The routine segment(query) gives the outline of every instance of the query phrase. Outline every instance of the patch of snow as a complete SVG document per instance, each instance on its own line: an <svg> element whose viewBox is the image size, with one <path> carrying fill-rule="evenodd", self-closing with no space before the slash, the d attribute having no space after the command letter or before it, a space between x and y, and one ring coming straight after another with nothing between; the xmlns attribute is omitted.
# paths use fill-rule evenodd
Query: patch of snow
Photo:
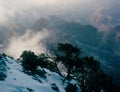
<svg viewBox="0 0 120 92"><path fill-rule="evenodd" d="M52 83L57 84L55 85L59 88L59 92L65 92L63 83L62 82L62 77L61 77L56 73L52 72L47 69L43 69L47 72L46 77L46 79L43 79L41 78L42 83L41 83L38 81L33 79L33 76L30 76L26 74L22 71L22 66L16 61L8 57L1 59L4 60L8 68L7 69L7 79L6 77L5 81L0 81L0 92L33 92L31 91L36 92L56 92L51 88L51 84L54 84Z"/></svg>

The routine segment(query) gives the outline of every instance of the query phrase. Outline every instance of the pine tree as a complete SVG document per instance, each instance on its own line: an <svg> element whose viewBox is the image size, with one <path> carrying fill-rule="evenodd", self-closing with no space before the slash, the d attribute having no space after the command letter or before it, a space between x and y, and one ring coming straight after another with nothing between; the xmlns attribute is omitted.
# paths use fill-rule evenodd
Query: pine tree
<svg viewBox="0 0 120 92"><path fill-rule="evenodd" d="M70 74L73 67L74 67L75 63L81 52L79 48L75 47L72 45L68 43L62 44L63 43L59 43L58 46L58 51L60 51L59 58L61 62L65 65L68 70L67 72L68 74L67 75L67 79L71 78L70 77Z"/></svg>
<svg viewBox="0 0 120 92"><path fill-rule="evenodd" d="M25 71L29 71L33 73L35 73L37 66L37 61L36 63L37 59L37 55L35 55L35 53L31 51L23 51L22 55L20 56L22 64L23 67Z"/></svg>

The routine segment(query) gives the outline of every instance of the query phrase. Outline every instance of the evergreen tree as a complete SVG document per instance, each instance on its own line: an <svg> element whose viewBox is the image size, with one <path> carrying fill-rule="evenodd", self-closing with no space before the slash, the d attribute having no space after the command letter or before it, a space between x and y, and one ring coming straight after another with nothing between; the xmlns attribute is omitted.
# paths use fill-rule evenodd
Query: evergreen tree
<svg viewBox="0 0 120 92"><path fill-rule="evenodd" d="M75 47L72 45L68 43L62 44L63 43L59 43L58 46L58 51L60 51L59 56L60 61L65 65L68 70L67 73L68 73L67 78L68 80L70 78L70 74L72 69L74 66L76 61L79 56L79 55L81 52L79 48Z"/></svg>
<svg viewBox="0 0 120 92"><path fill-rule="evenodd" d="M49 53L51 54L50 56L47 52L47 55L49 58L50 59L53 61L51 63L50 61L49 68L53 70L51 71L57 72L61 77L62 75L58 67L58 63L59 64L61 60L61 56L59 55L59 51L55 50L52 49L52 52ZM54 67L51 67L52 66Z"/></svg>
<svg viewBox="0 0 120 92"><path fill-rule="evenodd" d="M35 53L31 51L23 51L23 52L20 57L21 59L22 65L24 69L24 70L29 71L33 73L36 71L37 65L37 61L36 63L37 59L37 55L35 55Z"/></svg>
<svg viewBox="0 0 120 92"><path fill-rule="evenodd" d="M49 64L49 61L47 56L43 53L41 55L40 53L37 57L37 65L42 67L47 68Z"/></svg>
<svg viewBox="0 0 120 92"><path fill-rule="evenodd" d="M92 91L97 92L101 92L101 89L103 89L107 92L114 92L115 88L114 90L114 86L110 78L111 77L109 77L105 74L103 70L101 70L99 61L96 60L92 57L85 57L81 59L79 59L77 60L76 65L77 72L81 73L78 75L80 75L79 77L77 76L78 79L80 83L80 86L82 90L82 92L94 92ZM112 91L109 90L111 89Z"/></svg>

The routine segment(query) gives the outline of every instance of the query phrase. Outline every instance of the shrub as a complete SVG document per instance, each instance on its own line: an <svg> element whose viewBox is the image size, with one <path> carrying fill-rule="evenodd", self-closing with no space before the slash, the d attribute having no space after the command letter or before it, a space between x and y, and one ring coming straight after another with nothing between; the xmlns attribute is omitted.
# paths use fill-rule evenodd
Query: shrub
<svg viewBox="0 0 120 92"><path fill-rule="evenodd" d="M49 63L48 58L45 54L41 53L43 54L39 54L37 57L37 64L42 67L44 68L48 68L47 67Z"/></svg>
<svg viewBox="0 0 120 92"><path fill-rule="evenodd" d="M7 70L6 65L4 61L4 60L1 59L0 62L0 80L5 80L6 76L7 78L6 72ZM2 57L1 56L1 58L2 58Z"/></svg>
<svg viewBox="0 0 120 92"><path fill-rule="evenodd" d="M40 76L40 77L45 79L46 78L45 73L46 75L46 71L43 69L37 69L36 74Z"/></svg>
<svg viewBox="0 0 120 92"><path fill-rule="evenodd" d="M53 83L52 85L51 83L51 88L57 92L59 92L59 89L55 83Z"/></svg>
<svg viewBox="0 0 120 92"><path fill-rule="evenodd" d="M53 62L49 62L47 68L52 71L55 72L57 72L55 63Z"/></svg>
<svg viewBox="0 0 120 92"><path fill-rule="evenodd" d="M29 71L33 73L35 73L35 72L37 68L37 60L36 62L37 58L37 56L33 53L35 52L29 51L24 51L20 57L21 57L22 67L23 65L24 70Z"/></svg>
<svg viewBox="0 0 120 92"><path fill-rule="evenodd" d="M4 72L0 72L0 82L1 80L4 81L7 76L6 75Z"/></svg>
<svg viewBox="0 0 120 92"><path fill-rule="evenodd" d="M78 91L78 87L74 84L70 84L72 83L68 84L66 88L65 89L66 92L77 92Z"/></svg>

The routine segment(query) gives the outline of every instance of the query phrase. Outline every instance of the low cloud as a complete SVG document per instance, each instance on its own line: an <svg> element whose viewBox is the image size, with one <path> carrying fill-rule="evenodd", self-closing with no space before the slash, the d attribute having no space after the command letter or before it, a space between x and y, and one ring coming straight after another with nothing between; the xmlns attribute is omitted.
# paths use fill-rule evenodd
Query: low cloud
<svg viewBox="0 0 120 92"><path fill-rule="evenodd" d="M5 53L7 53L7 54L16 58L20 58L19 57L24 50L31 50L37 53L44 52L45 49L43 45L42 41L50 35L50 31L49 31L45 29L39 32L35 32L32 30L27 30L25 34L23 36L19 36L17 35L12 37L9 41L9 43L6 49L5 48Z"/></svg>
<svg viewBox="0 0 120 92"><path fill-rule="evenodd" d="M118 8L116 8L116 3L117 5L120 1L118 0L111 0L107 1L99 0L0 0L0 32L3 36L4 34L3 39L6 39L4 40L9 39L9 40L9 44L7 41L2 42L0 46L0 49L4 49L2 48L7 47L2 44L3 43L8 43L7 49L5 49L5 53L6 53L17 58L21 53L24 50L32 50L36 52L43 51L44 47L41 45L43 45L42 41L48 36L51 34L50 31L46 30L41 31L39 32L35 32L35 34L33 30L26 31L26 33L25 30L29 28L41 17L45 17L51 15L53 15L61 17L66 20L75 21L79 22L84 21L93 25L99 29L102 30L108 30L109 27L116 23L116 25L119 24L120 24L119 16L115 17L114 15L118 15L120 14L116 13L118 11L119 13L119 5L117 6ZM19 36L18 34L24 33L25 32L25 33L23 36ZM104 23L103 20L107 20L107 23ZM13 35L16 31L17 35ZM9 37L13 37L10 40ZM114 13L114 10L116 14L112 14Z"/></svg>
<svg viewBox="0 0 120 92"><path fill-rule="evenodd" d="M112 20L113 17L110 15L103 13L104 9L104 8L99 7L98 9L97 7L89 17L88 21L89 23L97 28L99 29L97 30L104 31L108 31L112 26L113 28L112 22L111 24Z"/></svg>
<svg viewBox="0 0 120 92"><path fill-rule="evenodd" d="M3 22L6 23L8 23L9 20L10 22L12 18L16 17L16 15L16 14L20 14L25 15L24 12L25 13L28 13L26 15L29 16L34 16L35 19L37 15L37 17L40 16L52 15L65 16L67 18L77 20L83 19L82 18L85 16L89 17L88 16L93 13L93 10L99 8L97 7L101 7L105 9L107 8L110 9L110 7L115 5L117 1L118 2L120 1L116 0L116 2L113 0L106 1L94 0L0 0L0 19L1 17L0 23L3 24ZM28 12L28 11L33 13L29 14ZM20 16L19 16L16 18L20 18ZM86 17L85 18L86 20Z"/></svg>

